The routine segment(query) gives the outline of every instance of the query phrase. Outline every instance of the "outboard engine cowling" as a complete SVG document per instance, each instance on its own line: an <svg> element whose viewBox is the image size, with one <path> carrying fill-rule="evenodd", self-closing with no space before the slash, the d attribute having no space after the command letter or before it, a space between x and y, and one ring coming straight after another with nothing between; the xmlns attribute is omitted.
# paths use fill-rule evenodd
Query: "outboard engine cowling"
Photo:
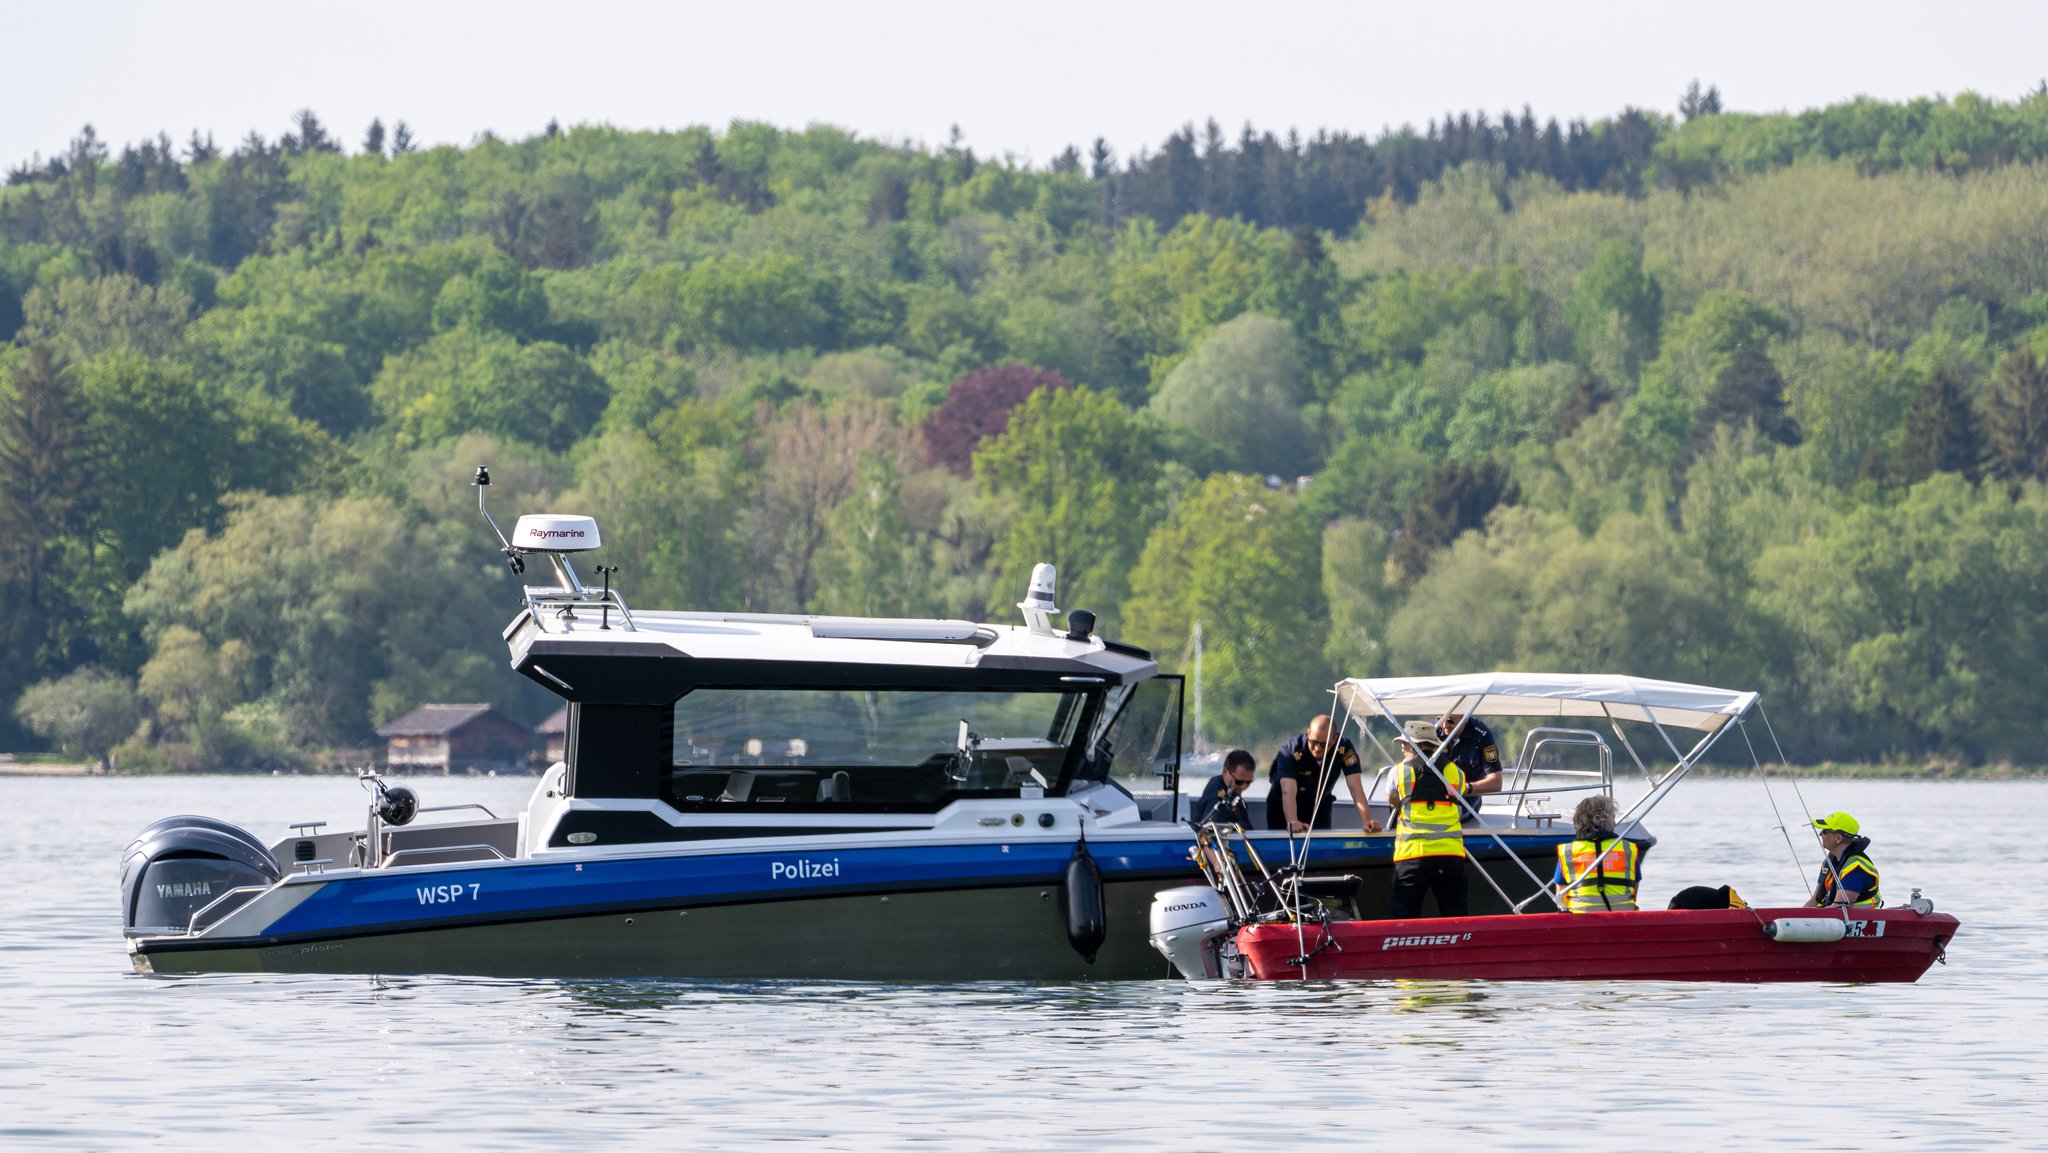
<svg viewBox="0 0 2048 1153"><path fill-rule="evenodd" d="M122 866L124 932L131 937L183 934L193 927L192 916L233 890L252 886L269 887L284 875L271 851L246 830L212 818L181 815L152 823L127 847ZM240 904L234 900L215 906L208 921L216 920Z"/></svg>
<svg viewBox="0 0 2048 1153"><path fill-rule="evenodd" d="M1155 894L1150 910L1150 943L1170 961L1185 979L1198 980L1240 975L1224 955L1226 943L1233 943L1230 936L1233 925L1230 911L1218 890L1209 886L1188 886L1164 890Z"/></svg>

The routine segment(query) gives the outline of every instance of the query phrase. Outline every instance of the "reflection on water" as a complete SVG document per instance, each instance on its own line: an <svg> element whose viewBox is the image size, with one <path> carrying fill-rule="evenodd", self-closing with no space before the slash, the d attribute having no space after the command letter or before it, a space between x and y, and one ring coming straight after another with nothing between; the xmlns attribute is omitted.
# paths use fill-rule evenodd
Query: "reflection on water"
<svg viewBox="0 0 2048 1153"><path fill-rule="evenodd" d="M1872 832L1888 892L1919 887L1966 923L1949 963L1913 986L1394 982L885 985L862 983L499 980L444 977L230 975L154 978L128 972L115 902L116 853L138 827L171 811L208 811L270 833L292 819L357 820L353 782L317 779L52 781L0 779L0 800L24 819L0 852L10 894L0 933L8 1044L0 1047L0 1148L209 1148L274 1134L296 1146L413 1149L577 1147L750 1148L801 1142L806 1149L1187 1149L1336 1141L1384 1145L1424 1140L1502 1148L1583 1149L1590 1109L1600 1144L1957 1147L2039 1146L2048 1111L2038 1056L2048 1017L2040 965L2048 935L2034 918L2038 839L2014 822L1953 836L1955 813L2027 812L2048 800L2048 784L1803 783L1808 802L1855 812ZM1685 884L1731 882L1752 899L1796 898L1816 861L1793 861L1753 783L1705 782L1682 789L1658 815L1644 895L1656 905ZM531 781L423 782L434 803L472 799L516 809ZM1862 1087L1852 1108L1829 1106L1844 1060Z"/></svg>

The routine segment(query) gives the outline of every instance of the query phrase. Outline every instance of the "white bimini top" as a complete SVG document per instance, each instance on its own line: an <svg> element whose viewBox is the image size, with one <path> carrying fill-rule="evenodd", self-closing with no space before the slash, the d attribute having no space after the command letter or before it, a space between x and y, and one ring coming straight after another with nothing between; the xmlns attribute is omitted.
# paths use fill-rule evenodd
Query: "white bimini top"
<svg viewBox="0 0 2048 1153"><path fill-rule="evenodd" d="M1437 717L1447 713L1471 711L1483 716L1607 718L1714 732L1746 714L1759 698L1757 693L1620 675L1500 672L1431 677L1351 678L1338 683L1339 700L1355 713L1374 714L1382 711L1396 717Z"/></svg>

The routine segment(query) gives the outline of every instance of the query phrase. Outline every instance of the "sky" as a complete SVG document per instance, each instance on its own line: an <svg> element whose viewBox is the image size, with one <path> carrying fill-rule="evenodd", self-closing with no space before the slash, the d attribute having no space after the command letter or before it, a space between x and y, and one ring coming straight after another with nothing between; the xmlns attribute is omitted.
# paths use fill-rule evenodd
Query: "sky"
<svg viewBox="0 0 2048 1153"><path fill-rule="evenodd" d="M553 121L655 129L759 119L790 128L823 121L887 141L943 144L955 124L975 152L1043 165L1064 148L1104 137L1120 157L1151 149L1181 125L1215 118L1232 138L1247 121L1262 130L1379 132L1461 111L1533 108L1539 119L1604 118L1629 105L1672 113L1689 80L1718 86L1729 111L1798 110L1865 95L1890 100L1972 91L2010 101L2048 78L2048 4L2016 0L1665 3L1576 0L1523 1L1172 3L1072 2L689 3L384 0L188 0L179 4L0 0L0 168L60 152L86 122L116 146L166 132L181 145L195 128L230 146L252 130L274 139L309 107L354 151L372 118L406 121L422 144L465 144L487 130L516 140Z"/></svg>

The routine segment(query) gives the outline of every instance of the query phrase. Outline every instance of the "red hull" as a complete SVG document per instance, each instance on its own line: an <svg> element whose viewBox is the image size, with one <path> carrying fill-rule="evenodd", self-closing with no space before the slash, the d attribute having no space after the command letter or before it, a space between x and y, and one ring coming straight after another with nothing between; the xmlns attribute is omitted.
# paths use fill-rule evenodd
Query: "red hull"
<svg viewBox="0 0 2048 1153"><path fill-rule="evenodd" d="M1323 927L1265 923L1241 928L1236 941L1254 977L1264 979L1379 979L1591 980L1913 982L1923 974L1960 927L1956 917L1938 913L1923 916L1905 908L1852 911L1852 935L1831 943L1785 943L1767 936L1763 926L1780 917L1813 918L1828 915L1813 909L1669 910L1579 914L1552 913L1330 923L1328 930L1333 946L1315 950ZM1313 955L1299 964L1304 939Z"/></svg>

